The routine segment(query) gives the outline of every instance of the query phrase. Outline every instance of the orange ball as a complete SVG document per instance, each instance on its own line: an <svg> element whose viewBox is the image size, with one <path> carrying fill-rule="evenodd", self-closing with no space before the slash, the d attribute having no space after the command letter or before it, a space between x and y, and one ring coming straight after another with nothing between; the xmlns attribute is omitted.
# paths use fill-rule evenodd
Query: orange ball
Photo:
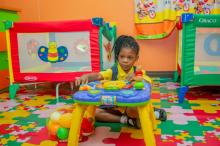
<svg viewBox="0 0 220 146"><path fill-rule="evenodd" d="M56 135L58 130L60 126L60 125L51 121L49 121L48 126L48 130L50 134L51 135L55 136Z"/></svg>

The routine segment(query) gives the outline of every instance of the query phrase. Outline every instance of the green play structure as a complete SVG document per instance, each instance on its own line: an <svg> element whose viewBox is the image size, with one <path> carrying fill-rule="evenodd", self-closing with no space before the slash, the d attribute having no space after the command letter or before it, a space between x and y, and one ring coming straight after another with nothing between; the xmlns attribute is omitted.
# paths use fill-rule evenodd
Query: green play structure
<svg viewBox="0 0 220 146"><path fill-rule="evenodd" d="M179 33L179 45L177 67L178 65L178 71L176 71L175 78L180 77L180 86L178 95L180 103L184 101L184 96L187 91L189 86L193 86L220 85L220 15L213 15L183 14L181 18L182 22L182 29Z"/></svg>

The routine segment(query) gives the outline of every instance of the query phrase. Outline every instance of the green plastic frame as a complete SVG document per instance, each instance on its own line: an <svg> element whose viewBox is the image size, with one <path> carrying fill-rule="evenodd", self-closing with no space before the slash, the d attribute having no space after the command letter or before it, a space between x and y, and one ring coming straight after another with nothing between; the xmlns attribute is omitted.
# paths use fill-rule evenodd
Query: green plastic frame
<svg viewBox="0 0 220 146"><path fill-rule="evenodd" d="M194 72L194 64L195 50L196 30L197 27L210 27L208 28L220 27L220 15L194 15L192 21L189 21L185 23L183 23L182 38L182 53L181 80L181 86L188 86L207 85L220 85L220 74L211 74L195 75ZM208 20L210 19L214 19L216 21L213 23L205 23L201 20Z"/></svg>

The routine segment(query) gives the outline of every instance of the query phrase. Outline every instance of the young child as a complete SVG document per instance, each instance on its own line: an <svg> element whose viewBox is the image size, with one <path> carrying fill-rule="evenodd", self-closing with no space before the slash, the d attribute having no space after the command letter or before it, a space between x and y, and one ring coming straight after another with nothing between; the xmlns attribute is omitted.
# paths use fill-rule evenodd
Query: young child
<svg viewBox="0 0 220 146"><path fill-rule="evenodd" d="M83 75L79 78L75 80L75 85L78 86L81 84L86 84L89 82L97 80L124 80L129 81L131 82L136 80L135 75L136 68L134 65L137 60L138 60L139 56L139 46L135 39L133 37L129 36L121 35L123 36L118 37L115 43L113 48L115 52L115 55L117 62L113 67L101 72L97 73L91 73ZM123 108L121 107L115 107L113 108L108 108L104 109L100 108L97 108L96 112L96 116L95 116L97 121L106 122L118 122L132 126L138 128L140 128L139 118L137 120L138 114L136 107ZM155 107L155 115L157 119L164 121L166 120L166 114L165 110L161 109L156 109ZM146 82L152 83L152 82L151 78L146 75L145 71L142 70L142 76L143 80L148 81Z"/></svg>

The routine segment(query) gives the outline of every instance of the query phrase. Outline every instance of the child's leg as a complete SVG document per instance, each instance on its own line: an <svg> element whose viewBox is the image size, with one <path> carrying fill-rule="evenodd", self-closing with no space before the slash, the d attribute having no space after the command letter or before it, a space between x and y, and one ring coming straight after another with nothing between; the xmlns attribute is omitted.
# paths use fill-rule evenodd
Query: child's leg
<svg viewBox="0 0 220 146"><path fill-rule="evenodd" d="M95 115L96 121L105 122L118 122L119 124L122 115L119 111L115 111L111 109L104 109L98 108L96 109L96 113Z"/></svg>
<svg viewBox="0 0 220 146"><path fill-rule="evenodd" d="M133 126L137 128L140 128L140 125L138 117L138 113L137 108L131 107L130 107L126 109L126 113L128 118L127 123L128 125ZM154 108L154 111L155 117L157 120L166 121L167 119L167 115L165 110L160 108Z"/></svg>
<svg viewBox="0 0 220 146"><path fill-rule="evenodd" d="M138 120L135 118L128 117L126 113L122 114L120 111L112 109L105 109L97 108L96 111L96 117L95 115L96 121L103 122L113 122L117 123L128 124L128 125L133 127L140 128L140 125L139 120ZM129 112L131 112L130 109ZM125 110L124 112L126 112ZM136 108L135 109L136 111Z"/></svg>
<svg viewBox="0 0 220 146"><path fill-rule="evenodd" d="M128 125L136 128L139 129L141 128L139 118L138 116L138 112L136 107L128 107L126 110L127 123Z"/></svg>
<svg viewBox="0 0 220 146"><path fill-rule="evenodd" d="M136 107L127 107L126 112L127 115L132 118L138 118L138 112Z"/></svg>
<svg viewBox="0 0 220 146"><path fill-rule="evenodd" d="M138 112L136 107L128 107L125 112L124 114L116 110L112 109L102 109L98 108L96 109L96 113L95 115L96 121L103 122L113 122L117 123L128 124L128 125L133 127L140 128L140 125L138 117ZM162 121L165 121L167 117L166 112L166 111L162 109L154 108L154 111L156 119L158 119Z"/></svg>

